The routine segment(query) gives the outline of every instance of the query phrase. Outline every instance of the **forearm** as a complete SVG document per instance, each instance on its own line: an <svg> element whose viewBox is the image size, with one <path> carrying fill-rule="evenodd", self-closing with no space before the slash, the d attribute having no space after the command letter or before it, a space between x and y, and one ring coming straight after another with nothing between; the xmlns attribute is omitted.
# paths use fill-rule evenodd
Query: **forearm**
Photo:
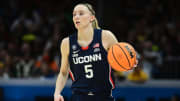
<svg viewBox="0 0 180 101"><path fill-rule="evenodd" d="M60 94L64 87L66 83L68 77L68 73L64 74L63 73L59 73L59 74L56 81L56 87L54 95L56 95Z"/></svg>

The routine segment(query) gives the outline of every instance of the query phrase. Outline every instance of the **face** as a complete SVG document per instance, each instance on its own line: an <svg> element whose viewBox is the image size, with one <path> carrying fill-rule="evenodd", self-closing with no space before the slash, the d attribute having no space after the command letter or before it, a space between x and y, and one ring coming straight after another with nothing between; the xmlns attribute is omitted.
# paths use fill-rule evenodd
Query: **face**
<svg viewBox="0 0 180 101"><path fill-rule="evenodd" d="M79 5L75 6L73 13L73 20L74 24L77 29L83 28L88 26L92 24L91 23L94 19L94 17L87 7L84 5Z"/></svg>

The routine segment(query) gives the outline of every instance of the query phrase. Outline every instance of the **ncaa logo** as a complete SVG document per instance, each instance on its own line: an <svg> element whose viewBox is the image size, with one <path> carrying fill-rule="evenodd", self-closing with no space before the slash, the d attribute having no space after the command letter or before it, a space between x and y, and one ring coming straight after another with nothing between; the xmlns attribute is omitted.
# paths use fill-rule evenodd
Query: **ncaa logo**
<svg viewBox="0 0 180 101"><path fill-rule="evenodd" d="M72 45L72 49L75 50L77 49L77 46L76 45Z"/></svg>

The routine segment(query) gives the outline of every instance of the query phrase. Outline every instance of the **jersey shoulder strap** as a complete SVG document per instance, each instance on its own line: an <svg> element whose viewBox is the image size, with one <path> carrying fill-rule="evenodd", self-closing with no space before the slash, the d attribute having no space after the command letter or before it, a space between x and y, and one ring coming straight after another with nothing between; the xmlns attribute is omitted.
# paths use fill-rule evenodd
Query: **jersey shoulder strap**
<svg viewBox="0 0 180 101"><path fill-rule="evenodd" d="M100 29L94 29L94 42L96 43L100 43L101 45L102 39L102 30Z"/></svg>

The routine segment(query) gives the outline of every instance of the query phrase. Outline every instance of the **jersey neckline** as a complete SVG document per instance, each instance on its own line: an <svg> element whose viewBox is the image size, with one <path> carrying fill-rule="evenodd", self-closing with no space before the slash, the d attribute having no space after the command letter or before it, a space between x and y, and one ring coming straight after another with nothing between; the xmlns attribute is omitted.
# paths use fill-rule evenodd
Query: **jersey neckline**
<svg viewBox="0 0 180 101"><path fill-rule="evenodd" d="M81 46L78 42L78 33L76 33L76 37L75 37L77 45L81 50L87 50L93 45L95 38L95 28L93 31L93 38L91 42L86 46Z"/></svg>

